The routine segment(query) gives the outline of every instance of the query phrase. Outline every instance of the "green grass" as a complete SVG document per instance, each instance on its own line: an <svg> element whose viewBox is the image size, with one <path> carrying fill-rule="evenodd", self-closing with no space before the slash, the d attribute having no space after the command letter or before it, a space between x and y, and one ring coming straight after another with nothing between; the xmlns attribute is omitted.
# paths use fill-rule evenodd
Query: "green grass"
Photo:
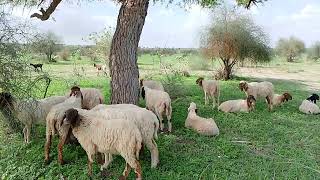
<svg viewBox="0 0 320 180"><path fill-rule="evenodd" d="M250 113L228 114L223 113L204 105L203 91L194 83L197 77L184 78L185 84L184 95L174 100L172 104L173 108L173 134L159 134L158 146L160 154L160 163L157 169L150 169L150 153L146 150L141 157L144 179L160 180L165 179L180 180L193 179L315 179L320 178L320 133L319 129L320 125L319 116L310 116L299 113L298 108L301 101L309 94L302 85L286 81L273 81L277 94L287 90L293 94L293 100L281 107L275 108L273 112L268 112L264 99L259 101L255 111ZM88 179L87 172L87 157L81 146L66 145L64 151L64 157L68 164L61 166L57 163L57 138L55 136L50 155L52 160L49 165L44 165L45 128L38 126L30 144L25 145L21 134L8 134L6 127L2 122L0 129L0 171L1 179L58 179L63 176L69 179ZM184 122L187 115L187 108L192 101L197 104L200 116L213 118L220 129L220 135L216 137L205 137L197 134L191 130L184 127ZM101 77L81 78L69 78L65 80L54 79L53 83L49 90L49 95L64 94L67 90L70 84L77 83L84 87L95 87L103 89L106 101L110 97L108 81ZM221 83L221 101L244 98L244 94L238 90L239 79ZM111 174L111 179L115 179L123 172L125 161L118 155L109 167ZM95 162L93 170L93 179L100 179L100 173L99 166ZM238 143L233 141L245 141L248 143ZM135 176L131 171L130 180Z"/></svg>

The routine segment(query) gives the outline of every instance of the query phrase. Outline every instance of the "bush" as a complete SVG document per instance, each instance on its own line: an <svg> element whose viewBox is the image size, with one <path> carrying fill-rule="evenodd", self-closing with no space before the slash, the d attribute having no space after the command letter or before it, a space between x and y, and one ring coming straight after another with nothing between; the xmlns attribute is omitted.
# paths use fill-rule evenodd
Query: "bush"
<svg viewBox="0 0 320 180"><path fill-rule="evenodd" d="M66 49L65 48L62 52L61 51L59 55L62 60L67 61L68 61L70 56L70 52Z"/></svg>

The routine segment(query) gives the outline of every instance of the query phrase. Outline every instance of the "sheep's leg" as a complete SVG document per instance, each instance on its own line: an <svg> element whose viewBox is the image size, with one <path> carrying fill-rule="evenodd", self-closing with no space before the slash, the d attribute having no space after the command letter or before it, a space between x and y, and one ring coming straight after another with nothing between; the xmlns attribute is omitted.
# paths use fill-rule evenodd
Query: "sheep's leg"
<svg viewBox="0 0 320 180"><path fill-rule="evenodd" d="M204 92L205 98L204 96L205 101L205 105L207 105L207 94L204 90Z"/></svg>
<svg viewBox="0 0 320 180"><path fill-rule="evenodd" d="M272 111L273 107L272 102L272 98L271 100L272 96L271 98L268 96L265 98L267 99L268 107L269 111Z"/></svg>
<svg viewBox="0 0 320 180"><path fill-rule="evenodd" d="M171 120L171 116L167 116L168 126L168 131L171 132L172 132L172 125Z"/></svg>
<svg viewBox="0 0 320 180"><path fill-rule="evenodd" d="M112 154L106 153L104 153L105 161L104 163L101 167L101 171L103 171L103 169L107 169L107 168L112 161L113 161Z"/></svg>
<svg viewBox="0 0 320 180"><path fill-rule="evenodd" d="M49 161L49 156L51 144L52 137L51 133L50 136L48 133L46 137L45 150L45 162L48 163Z"/></svg>
<svg viewBox="0 0 320 180"><path fill-rule="evenodd" d="M26 125L23 129L24 141L26 144L27 142L27 127Z"/></svg>
<svg viewBox="0 0 320 180"><path fill-rule="evenodd" d="M160 125L160 130L163 131L164 127L163 122L163 118L161 114L158 110L155 110L156 115L159 119Z"/></svg>
<svg viewBox="0 0 320 180"><path fill-rule="evenodd" d="M27 125L29 126L25 126L27 127L26 132L26 136L27 134L26 138L26 142L29 143L30 143L30 136L31 126Z"/></svg>
<svg viewBox="0 0 320 180"><path fill-rule="evenodd" d="M61 135L59 140L58 149L58 160L61 165L65 164L64 163L63 156L63 147L67 138L67 135Z"/></svg>
<svg viewBox="0 0 320 180"><path fill-rule="evenodd" d="M135 166L132 167L134 167L134 171L136 175L136 180L142 180L142 173L141 166L139 162L139 161L136 160L135 162Z"/></svg>
<svg viewBox="0 0 320 180"><path fill-rule="evenodd" d="M92 176L92 169L93 159L93 155L87 152L88 158L88 175L91 176Z"/></svg>
<svg viewBox="0 0 320 180"><path fill-rule="evenodd" d="M155 143L154 139L150 139L152 140L148 140L146 143L147 148L150 150L151 156L151 168L156 168L159 162L159 153L156 142Z"/></svg>
<svg viewBox="0 0 320 180"><path fill-rule="evenodd" d="M131 170L131 167L127 162L124 170L122 176L119 177L119 180L125 180L128 176Z"/></svg>

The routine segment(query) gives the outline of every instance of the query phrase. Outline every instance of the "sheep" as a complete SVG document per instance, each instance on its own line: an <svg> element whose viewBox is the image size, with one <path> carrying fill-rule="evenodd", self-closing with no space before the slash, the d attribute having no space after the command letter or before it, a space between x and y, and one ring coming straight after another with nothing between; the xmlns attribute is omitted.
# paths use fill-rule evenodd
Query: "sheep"
<svg viewBox="0 0 320 180"><path fill-rule="evenodd" d="M154 141L158 138L157 136L157 132L159 128L159 123L157 118L155 114L148 110L137 106L132 104L125 104L105 105L101 104L92 109L91 111L95 111L95 113L101 115L105 119L124 118L133 121L140 131L142 136L143 142L151 152L151 168L155 168L159 162L159 154L156 142ZM108 166L112 159L109 159L110 162L106 161L104 167Z"/></svg>
<svg viewBox="0 0 320 180"><path fill-rule="evenodd" d="M30 66L33 66L36 73L38 70L39 67L41 71L43 71L42 68L43 64L34 64L30 63Z"/></svg>
<svg viewBox="0 0 320 180"><path fill-rule="evenodd" d="M287 92L285 93L281 94L283 95L275 94L274 93L273 99L272 101L274 106L278 106L285 102L286 101L292 100L292 96L288 93Z"/></svg>
<svg viewBox="0 0 320 180"><path fill-rule="evenodd" d="M5 114L8 119L10 115L14 115L18 120L22 122L25 126L23 130L24 138L24 142L29 144L30 140L30 136L31 128L33 124L45 124L45 119L51 108L53 106L66 100L66 96L54 96L50 97L40 100L17 100L9 93L2 92L1 94L0 92L0 108L4 115Z"/></svg>
<svg viewBox="0 0 320 180"><path fill-rule="evenodd" d="M141 91L142 98L146 100L146 108L149 110L153 111L157 116L160 121L160 130L163 131L164 127L163 122L162 124L163 118L163 114L166 115L168 123L168 131L171 132L172 130L171 118L172 112L171 101L170 97L168 93L163 91L152 89L143 86L142 89L142 93Z"/></svg>
<svg viewBox="0 0 320 180"><path fill-rule="evenodd" d="M219 82L215 80L205 80L203 79L205 78L201 77L196 80L196 84L197 84L203 89L205 97L205 105L206 105L210 102L209 98L210 96L213 100L213 109L216 105L219 106L220 91Z"/></svg>
<svg viewBox="0 0 320 180"><path fill-rule="evenodd" d="M256 99L259 97L261 97L266 98L268 106L269 111L271 111L273 108L273 103L274 87L272 83L270 82L265 81L263 82L253 82L249 83L245 81L240 81L239 86L240 90L245 92L247 97L250 95L254 96L255 100Z"/></svg>
<svg viewBox="0 0 320 180"><path fill-rule="evenodd" d="M126 162L126 166L124 171L122 175L119 179L126 179L130 172L130 169L133 168L136 175L136 179L142 179L142 173L140 164L138 160L139 158L139 153L141 148L142 138L139 130L135 124L129 120L123 119L118 119L106 120L100 116L94 114L84 110L80 111L75 109L70 109L65 112L64 124L71 125L72 132L86 152L88 157L88 173L90 177L92 174L92 169L93 157L97 152L104 153L106 157L109 154L120 154L124 158Z"/></svg>
<svg viewBox="0 0 320 180"><path fill-rule="evenodd" d="M51 144L52 138L56 133L57 130L60 137L59 139L58 150L58 160L60 164L64 164L63 157L63 146L66 142L66 141L71 135L70 131L70 126L66 125L63 124L63 119L65 111L71 108L82 108L82 104L83 98L81 91L74 91L71 96L63 102L52 107L46 118L46 133L45 154L45 162L48 163L49 161L50 148Z"/></svg>
<svg viewBox="0 0 320 180"><path fill-rule="evenodd" d="M320 114L320 111L319 106L316 105L316 100L318 100L319 96L316 94L312 94L311 96L306 99L302 101L301 105L299 107L299 111L306 114Z"/></svg>
<svg viewBox="0 0 320 180"><path fill-rule="evenodd" d="M316 101L319 100L319 95L315 94L312 94L311 96L306 99L314 103L315 105L316 103Z"/></svg>
<svg viewBox="0 0 320 180"><path fill-rule="evenodd" d="M223 102L218 108L219 111L228 112L247 112L254 110L256 101L255 97L251 95L250 95L244 100L240 99L238 100L231 100Z"/></svg>
<svg viewBox="0 0 320 180"><path fill-rule="evenodd" d="M144 87L143 86L147 87L151 89L154 89L164 91L164 87L163 86L160 82L152 80L148 80L140 79L140 88Z"/></svg>
<svg viewBox="0 0 320 180"><path fill-rule="evenodd" d="M99 90L95 88L81 88L81 92L83 96L83 103L82 105L83 109L87 109L89 110L93 108L97 105L99 104L103 104L104 100L103 96L100 90ZM73 95L75 91L80 91L80 88L77 86L75 86L71 88L71 92L70 92L69 96Z"/></svg>
<svg viewBox="0 0 320 180"><path fill-rule="evenodd" d="M99 76L101 70L106 76L107 74L107 66L106 65L96 64L95 63L93 64L97 71L97 76Z"/></svg>
<svg viewBox="0 0 320 180"><path fill-rule="evenodd" d="M197 108L195 103L193 102L191 102L189 107L188 110L188 114L187 118L185 122L185 127L188 128L194 129L196 131L200 134L208 136L212 136L219 135L219 130L216 124L212 118L206 119L207 118L203 118L197 115Z"/></svg>

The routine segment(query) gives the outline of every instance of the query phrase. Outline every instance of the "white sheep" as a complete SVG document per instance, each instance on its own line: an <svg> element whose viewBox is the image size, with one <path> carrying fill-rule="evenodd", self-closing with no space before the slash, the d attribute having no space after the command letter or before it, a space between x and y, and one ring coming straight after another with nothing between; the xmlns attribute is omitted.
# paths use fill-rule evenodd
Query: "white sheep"
<svg viewBox="0 0 320 180"><path fill-rule="evenodd" d="M256 99L259 97L266 98L268 105L269 110L270 112L273 108L273 103L274 87L272 83L270 82L265 81L263 82L253 82L249 83L245 81L240 81L239 86L240 90L245 92L247 97L250 95L254 96L255 100Z"/></svg>
<svg viewBox="0 0 320 180"><path fill-rule="evenodd" d="M248 112L254 109L256 101L256 100L253 95L249 95L245 100L240 99L238 100L231 100L223 102L218 108L219 111L228 112Z"/></svg>
<svg viewBox="0 0 320 180"><path fill-rule="evenodd" d="M274 106L278 106L282 104L287 101L292 100L292 96L288 93L282 93L284 94L279 95L281 94L274 94L272 102Z"/></svg>
<svg viewBox="0 0 320 180"><path fill-rule="evenodd" d="M219 135L219 130L215 122L212 118L206 119L207 118L203 118L197 115L197 108L195 103L193 102L191 102L189 107L188 110L188 114L187 118L185 122L185 127L193 129L199 133L200 134L208 136L212 136Z"/></svg>
<svg viewBox="0 0 320 180"><path fill-rule="evenodd" d="M164 87L163 86L160 82L152 80L148 80L140 79L140 88L144 87L142 86L147 87L151 89L154 89L164 91Z"/></svg>
<svg viewBox="0 0 320 180"><path fill-rule="evenodd" d="M0 96L0 108L4 113L6 115L12 114L13 115L26 126L23 128L24 140L25 144L30 142L30 136L31 128L33 124L45 124L46 117L50 110L52 106L62 102L67 99L65 96L54 96L39 100L33 100L35 99L27 100L17 100L9 93L1 93Z"/></svg>
<svg viewBox="0 0 320 180"><path fill-rule="evenodd" d="M220 90L219 82L215 80L203 80L205 79L201 77L196 80L196 84L197 84L203 89L205 97L205 105L206 105L210 102L209 98L210 96L213 100L213 109L216 105L219 106Z"/></svg>
<svg viewBox="0 0 320 180"><path fill-rule="evenodd" d="M45 154L45 162L49 163L49 157L50 149L52 138L56 133L57 130L59 135L58 154L58 160L60 164L64 164L63 157L63 146L68 138L71 136L70 131L70 126L66 125L63 124L64 114L65 116L65 111L71 108L82 108L82 103L83 97L80 91L75 91L70 97L63 102L52 107L46 118L46 133Z"/></svg>
<svg viewBox="0 0 320 180"><path fill-rule="evenodd" d="M140 164L138 160L141 147L142 139L140 132L137 126L132 121L124 119L117 119L107 120L93 112L86 111L84 110L80 111L75 109L69 109L65 114L64 124L71 125L72 132L86 152L88 157L88 173L91 177L92 173L92 165L94 157L97 152L104 153L106 157L109 154L119 154L124 158L126 162L126 166L122 176L119 178L126 179L130 172L130 169L133 168L136 175L136 179L142 180L142 172Z"/></svg>
<svg viewBox="0 0 320 180"><path fill-rule="evenodd" d="M93 108L97 105L99 104L103 104L104 100L103 96L100 90L99 90L95 88L81 88L81 94L82 92L83 98L83 106L82 104L83 109L87 109L89 110ZM75 91L79 91L80 89L78 86L75 86L71 88L70 97Z"/></svg>
<svg viewBox="0 0 320 180"><path fill-rule="evenodd" d="M162 124L163 119L162 115L166 115L168 123L168 131L171 132L172 130L171 117L172 113L171 100L169 94L166 92L158 90L147 88L149 87L142 87L142 90L141 94L144 100L145 98L146 102L146 107L147 109L152 111L156 114L160 121L160 130L163 131L164 127L163 122Z"/></svg>
<svg viewBox="0 0 320 180"><path fill-rule="evenodd" d="M317 105L311 101L307 100L303 100L300 106L299 107L299 111L306 114L320 114L320 110L318 105Z"/></svg>
<svg viewBox="0 0 320 180"><path fill-rule="evenodd" d="M96 114L101 116L105 119L115 119L119 118L126 119L133 121L140 131L142 136L143 142L151 152L151 168L155 168L159 162L159 154L156 142L154 141L158 138L157 136L157 132L159 128L159 123L157 118L155 114L148 110L137 106L132 104L125 104L105 105L101 104L92 109L91 111L95 111ZM104 167L107 167L112 160L110 156L109 161L106 160Z"/></svg>

